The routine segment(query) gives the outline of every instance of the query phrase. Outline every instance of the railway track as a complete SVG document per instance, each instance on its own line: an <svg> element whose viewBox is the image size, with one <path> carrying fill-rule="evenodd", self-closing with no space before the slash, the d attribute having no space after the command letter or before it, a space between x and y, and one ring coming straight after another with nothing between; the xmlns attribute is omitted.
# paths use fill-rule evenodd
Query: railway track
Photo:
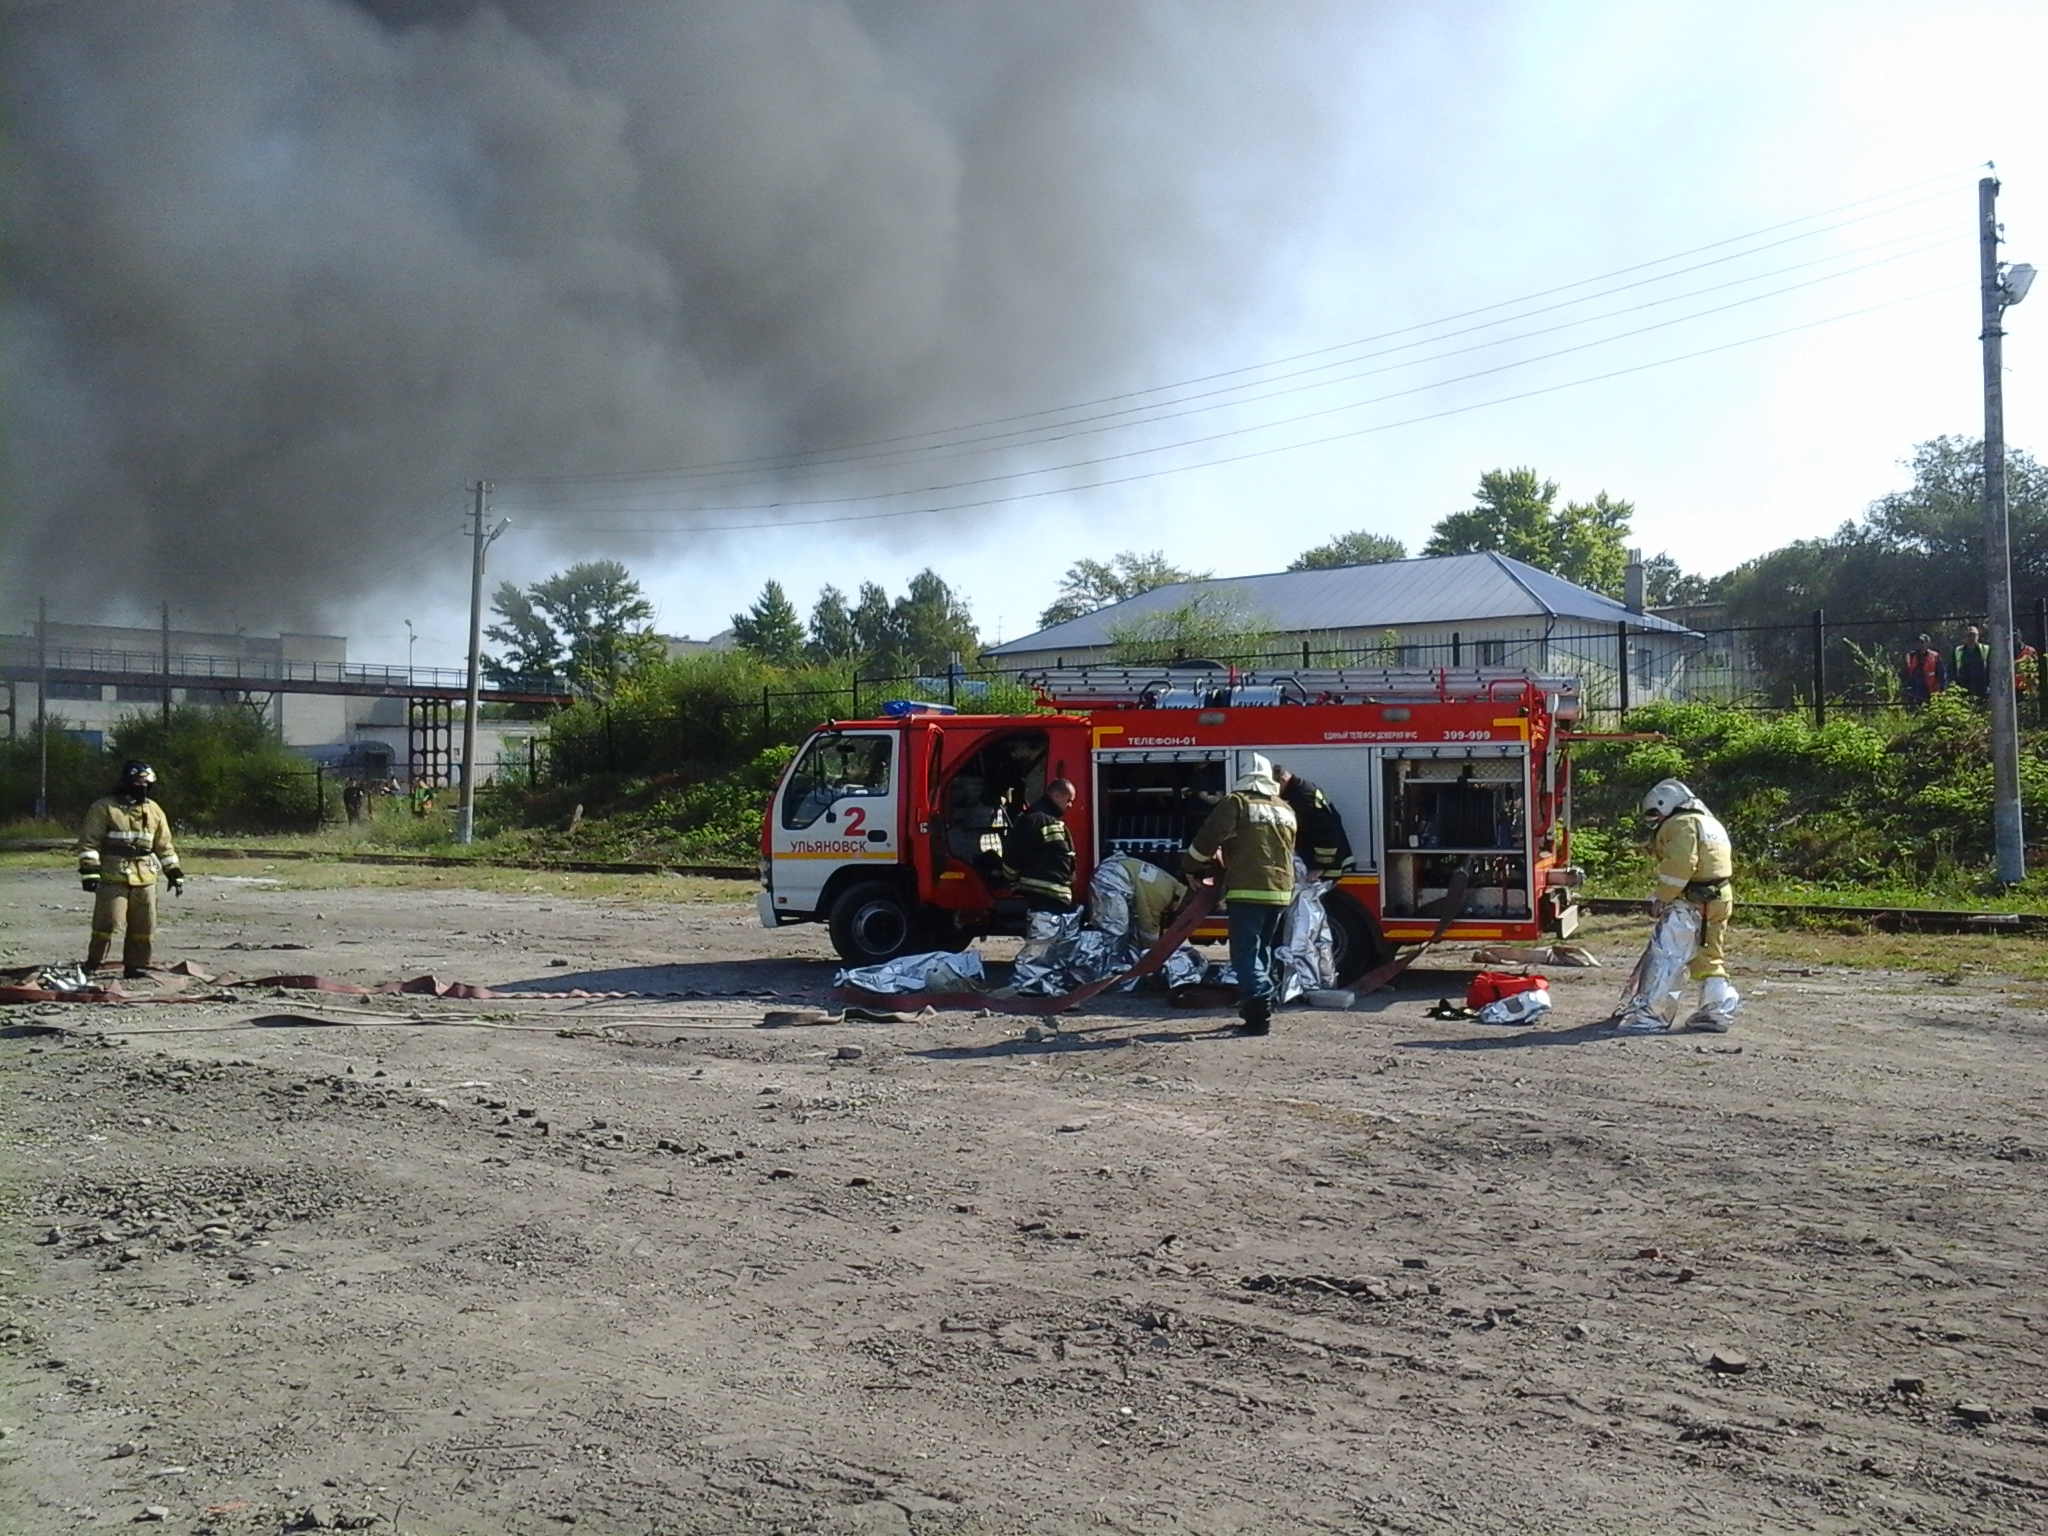
<svg viewBox="0 0 2048 1536"><path fill-rule="evenodd" d="M1920 909L1872 906L1747 902L1737 897L1737 918L1747 914L1767 914L1790 923L1853 923L1881 931L1968 933L2048 934L2048 913L1973 912L1960 909ZM1581 898L1580 907L1590 912L1602 914L1644 913L1645 902L1637 898Z"/></svg>

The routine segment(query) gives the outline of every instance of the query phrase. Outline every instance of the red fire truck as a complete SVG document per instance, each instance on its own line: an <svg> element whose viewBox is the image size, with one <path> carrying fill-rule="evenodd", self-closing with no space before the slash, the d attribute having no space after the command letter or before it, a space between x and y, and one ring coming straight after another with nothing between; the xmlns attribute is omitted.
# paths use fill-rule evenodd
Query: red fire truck
<svg viewBox="0 0 2048 1536"><path fill-rule="evenodd" d="M1030 677L1049 713L978 716L907 703L890 717L826 724L794 758L764 816L759 911L764 926L825 921L840 956L862 966L923 949L958 948L977 935L1023 931L1023 905L1003 888L993 860L1009 817L1062 777L1078 787L1066 820L1077 848L1077 893L1100 858L1131 853L1173 869L1201 822L1256 752L1323 788L1346 823L1355 863L1326 898L1341 979L1351 980L1439 927L1460 869L1466 892L1446 935L1450 941L1530 942L1576 930L1578 873L1570 864L1568 726L1582 715L1578 680L1510 670L1301 670L1250 674L1220 669L1094 667L1048 670ZM1222 937L1220 921L1197 937Z"/></svg>

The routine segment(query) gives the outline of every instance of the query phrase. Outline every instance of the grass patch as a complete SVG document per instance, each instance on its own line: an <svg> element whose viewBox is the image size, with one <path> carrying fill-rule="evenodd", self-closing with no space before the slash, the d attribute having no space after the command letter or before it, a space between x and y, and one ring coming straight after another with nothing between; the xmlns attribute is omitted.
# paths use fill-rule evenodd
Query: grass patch
<svg viewBox="0 0 2048 1536"><path fill-rule="evenodd" d="M758 887L750 881L668 874L638 875L519 869L490 866L427 868L353 864L336 861L239 859L208 866L202 855L190 858L189 867L196 876L254 877L277 881L276 889L309 891L351 889L437 890L468 889L503 894L551 896L583 900L723 905L738 909L751 906ZM68 856L56 853L0 853L0 871L68 868Z"/></svg>
<svg viewBox="0 0 2048 1536"><path fill-rule="evenodd" d="M1804 966L1918 972L1947 986L1998 975L2028 981L2048 981L2048 938L2013 934L1880 933L1858 925L1846 931L1829 931L1812 925L1774 926L1747 919L1739 903L1728 939L1730 967L1737 975L1767 973L1773 966ZM1605 915L1584 919L1580 937L1625 946L1648 939L1648 917Z"/></svg>

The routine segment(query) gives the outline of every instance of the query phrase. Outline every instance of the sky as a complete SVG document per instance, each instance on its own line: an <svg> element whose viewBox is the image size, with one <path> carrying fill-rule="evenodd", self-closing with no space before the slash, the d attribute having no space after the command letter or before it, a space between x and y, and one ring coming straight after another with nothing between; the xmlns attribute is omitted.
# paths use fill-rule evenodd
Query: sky
<svg viewBox="0 0 2048 1536"><path fill-rule="evenodd" d="M1307 547L1360 527L1419 546L1490 469L1530 465L1575 499L1603 491L1636 504L1635 542L1704 575L1834 528L1907 479L1900 463L1926 438L1982 430L1975 183L1996 160L2008 260L2048 262L2048 7L2017 3L1224 3L932 7L766 1L707 41L635 6L280 3L272 48L301 72L298 114L329 71L355 81L319 154L271 143L277 102L240 106L236 71L166 84L142 63L190 40L157 38L126 75L29 2L0 13L78 71L65 92L7 82L36 153L108 179L138 152L84 111L78 102L151 100L137 130L211 146L152 175L137 213L88 217L49 192L48 238L17 239L9 391L37 405L11 445L4 537L41 572L65 571L87 517L159 553L161 581L96 586L102 616L152 612L158 588L196 623L239 619L345 632L356 660L416 661L455 666L464 650L467 480L487 475L508 530L490 551L491 580L532 581L579 559L626 560L672 634L713 634L775 578L805 610L823 584L902 586L929 565L965 596L989 641L1027 634L1073 560L1144 549L1223 576L1279 569ZM434 219L478 194L438 158L425 99L504 101L511 80L525 115L479 106L464 129L546 191L481 245L435 246ZM2007 317L2006 434L2022 449L2048 440L2048 287ZM229 280L211 270L222 193L191 170L225 163L264 236L215 246L249 264ZM402 218L381 176L425 158L454 193ZM314 272L342 316L315 331L302 296L262 312L276 274ZM204 391L288 332L291 358L324 358L316 383L275 364ZM748 113L783 90L816 131L752 130ZM10 557L0 627L18 629L38 583ZM352 499L273 519L286 487L329 484ZM146 435L112 409L109 379L158 399ZM356 176L368 211L336 238L331 185ZM190 265L140 260L169 230L196 229ZM230 5L205 58L247 47L249 14ZM277 220L310 179L323 185L318 219ZM261 333L209 351L248 307L267 314ZM643 353L635 339L668 326L688 341Z"/></svg>

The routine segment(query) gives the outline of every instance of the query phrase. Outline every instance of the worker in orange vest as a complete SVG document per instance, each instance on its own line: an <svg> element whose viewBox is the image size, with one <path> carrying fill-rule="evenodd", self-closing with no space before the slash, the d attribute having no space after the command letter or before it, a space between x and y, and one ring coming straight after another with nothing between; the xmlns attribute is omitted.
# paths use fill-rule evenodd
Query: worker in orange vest
<svg viewBox="0 0 2048 1536"><path fill-rule="evenodd" d="M1916 645L1906 656L1903 669L1904 697L1909 708L1919 709L1945 687L1949 681L1946 661L1941 651L1934 647L1930 635L1922 634L1916 637Z"/></svg>

